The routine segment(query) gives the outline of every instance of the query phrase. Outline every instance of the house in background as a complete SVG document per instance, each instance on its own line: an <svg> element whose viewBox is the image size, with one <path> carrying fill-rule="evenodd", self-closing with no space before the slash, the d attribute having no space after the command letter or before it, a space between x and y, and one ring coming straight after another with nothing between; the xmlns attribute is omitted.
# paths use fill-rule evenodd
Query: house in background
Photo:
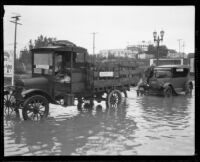
<svg viewBox="0 0 200 162"><path fill-rule="evenodd" d="M155 57L153 56L155 55L151 54L141 53L143 54L138 54L138 59L151 59Z"/></svg>
<svg viewBox="0 0 200 162"><path fill-rule="evenodd" d="M136 57L136 53L135 53L128 49L110 49L106 50L101 50L100 49L99 54L101 57L105 57L108 58L109 56L120 57L137 58Z"/></svg>
<svg viewBox="0 0 200 162"><path fill-rule="evenodd" d="M184 53L179 53L174 50L170 49L168 51L167 58L187 58L187 55Z"/></svg>

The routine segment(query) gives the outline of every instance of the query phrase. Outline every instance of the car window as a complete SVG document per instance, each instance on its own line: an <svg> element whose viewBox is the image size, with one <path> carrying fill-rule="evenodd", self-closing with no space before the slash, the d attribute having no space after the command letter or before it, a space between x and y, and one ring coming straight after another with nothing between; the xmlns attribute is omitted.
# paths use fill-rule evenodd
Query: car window
<svg viewBox="0 0 200 162"><path fill-rule="evenodd" d="M173 71L173 76L174 78L179 77L186 77L189 71L189 69L187 68L174 68Z"/></svg>
<svg viewBox="0 0 200 162"><path fill-rule="evenodd" d="M155 73L155 77L158 78L167 78L171 77L171 72L169 71L156 71Z"/></svg>

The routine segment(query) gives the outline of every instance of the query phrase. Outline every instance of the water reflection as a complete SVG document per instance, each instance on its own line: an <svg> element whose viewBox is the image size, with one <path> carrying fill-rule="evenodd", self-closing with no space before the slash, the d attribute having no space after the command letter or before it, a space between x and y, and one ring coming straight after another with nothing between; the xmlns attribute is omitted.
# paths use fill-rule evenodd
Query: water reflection
<svg viewBox="0 0 200 162"><path fill-rule="evenodd" d="M55 118L51 118L44 122L19 121L18 122L10 121L10 125L7 127L5 127L5 134L10 128L13 133L8 137L15 140L14 144L26 144L22 147L28 148L27 152L23 155L68 155L77 153L77 148L84 146L88 142L88 138L91 139L95 139L96 135L103 130L106 135L106 130L109 130L110 138L116 137L117 130L122 130L130 123L125 121L126 107L125 105L124 108L114 109L103 108L102 105L97 105L93 110L89 107L85 107L84 109L78 109L78 113L74 113L77 114L71 118L66 118L62 120L55 120Z"/></svg>
<svg viewBox="0 0 200 162"><path fill-rule="evenodd" d="M105 103L97 104L92 108L87 105L83 106L81 109L74 106L66 108L61 108L54 105L50 109L50 116L46 121L40 122L32 122L24 121L20 118L5 120L4 127L5 155L89 155L144 155L149 154L151 155L177 153L187 154L193 151L194 143L194 98L182 96L167 98L150 96L136 97L136 93L132 92L128 94L129 98L124 98L122 105L118 108L106 108Z"/></svg>

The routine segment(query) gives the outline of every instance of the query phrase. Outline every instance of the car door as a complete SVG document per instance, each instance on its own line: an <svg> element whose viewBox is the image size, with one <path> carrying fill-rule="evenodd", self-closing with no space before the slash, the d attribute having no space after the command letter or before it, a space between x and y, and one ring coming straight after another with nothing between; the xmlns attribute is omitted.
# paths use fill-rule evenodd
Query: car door
<svg viewBox="0 0 200 162"><path fill-rule="evenodd" d="M171 69L169 68L164 68L162 69L157 69L154 74L154 76L155 77L151 78L150 82L152 87L158 89L166 83L170 83L171 81L171 74L172 76L171 71Z"/></svg>
<svg viewBox="0 0 200 162"><path fill-rule="evenodd" d="M175 67L177 68L173 68L173 74L172 78L171 83L173 86L176 92L180 92L184 90L185 84L187 80L188 69L187 68Z"/></svg>

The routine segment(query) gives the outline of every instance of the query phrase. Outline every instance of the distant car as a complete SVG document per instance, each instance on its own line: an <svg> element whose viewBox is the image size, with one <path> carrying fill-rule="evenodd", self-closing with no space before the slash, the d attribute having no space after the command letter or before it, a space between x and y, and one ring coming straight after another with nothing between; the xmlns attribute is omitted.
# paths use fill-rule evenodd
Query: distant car
<svg viewBox="0 0 200 162"><path fill-rule="evenodd" d="M158 66L154 68L153 72L153 76L150 78L148 83L145 81L144 80L138 84L138 89L137 91L138 95L141 94L156 94L163 95L169 97L173 95L177 95L181 92L185 92L185 94L187 94L191 95L193 88L193 84L191 79L190 78L190 70L189 66L183 65L161 65L163 66Z"/></svg>

